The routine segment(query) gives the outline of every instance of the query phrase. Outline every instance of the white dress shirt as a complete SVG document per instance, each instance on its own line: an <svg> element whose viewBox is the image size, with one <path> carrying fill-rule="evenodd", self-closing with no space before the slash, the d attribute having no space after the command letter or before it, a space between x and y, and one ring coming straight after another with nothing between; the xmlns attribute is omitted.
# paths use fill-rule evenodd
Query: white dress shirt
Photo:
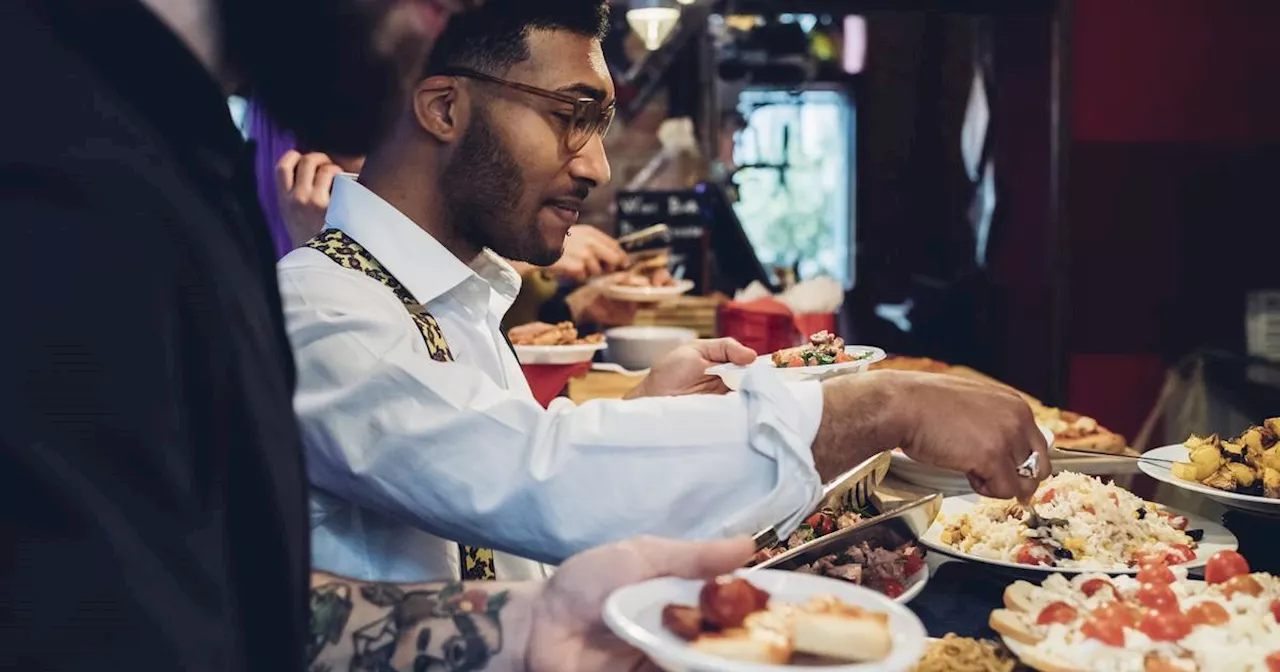
<svg viewBox="0 0 1280 672"><path fill-rule="evenodd" d="M465 265L399 211L357 182L341 176L336 181L325 226L341 229L370 252L438 320L456 362L434 362L405 306L384 285L309 248L296 249L279 263L281 293L298 371L296 406L305 442L312 497L313 563L319 569L368 580L423 581L456 579L459 575L456 541L553 563L598 544L643 534L692 539L753 533L774 524L788 535L817 501L822 488L809 451L821 420L822 398L819 384L784 384L768 376L747 376L740 394L592 401L579 405L560 398L544 409L534 398L500 331L500 321L519 291L519 276L491 251ZM498 578L515 580L543 575L537 564L496 553Z"/></svg>

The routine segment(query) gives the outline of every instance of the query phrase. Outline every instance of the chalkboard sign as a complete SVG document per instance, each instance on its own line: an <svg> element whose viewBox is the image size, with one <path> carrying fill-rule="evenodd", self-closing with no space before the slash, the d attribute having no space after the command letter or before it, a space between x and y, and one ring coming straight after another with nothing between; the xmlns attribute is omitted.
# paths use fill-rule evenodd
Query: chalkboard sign
<svg viewBox="0 0 1280 672"><path fill-rule="evenodd" d="M702 199L698 191L657 191L619 192L616 199L618 215L618 235L623 236L656 224L667 224L671 233L671 267L674 273L683 267L682 277L695 283L693 294L705 294L711 285L710 243L710 221L703 212Z"/></svg>

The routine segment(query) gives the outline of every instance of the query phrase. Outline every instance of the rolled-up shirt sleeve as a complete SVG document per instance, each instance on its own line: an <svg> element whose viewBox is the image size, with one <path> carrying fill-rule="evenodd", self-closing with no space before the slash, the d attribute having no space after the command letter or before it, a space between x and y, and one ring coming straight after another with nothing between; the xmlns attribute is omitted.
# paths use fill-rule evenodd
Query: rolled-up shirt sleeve
<svg viewBox="0 0 1280 672"><path fill-rule="evenodd" d="M561 398L545 409L524 391L505 391L475 366L431 360L402 304L366 278L302 268L281 271L281 290L300 375L295 404L306 441L308 470L312 485L356 504L396 517L435 535L553 563L595 545L642 534L694 539L753 533L772 525L789 535L820 497L821 485L810 451L822 414L822 393L818 383L785 384L769 376L748 375L739 394L592 401L579 405Z"/></svg>

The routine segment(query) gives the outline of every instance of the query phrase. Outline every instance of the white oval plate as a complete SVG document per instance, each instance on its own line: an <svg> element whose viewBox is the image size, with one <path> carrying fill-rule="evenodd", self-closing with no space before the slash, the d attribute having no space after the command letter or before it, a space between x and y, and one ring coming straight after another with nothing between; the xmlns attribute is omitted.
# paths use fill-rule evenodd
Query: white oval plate
<svg viewBox="0 0 1280 672"><path fill-rule="evenodd" d="M588 344L536 346L524 345L513 345L520 364L548 365L563 365L580 363L592 360L596 352L603 350L608 346L605 342Z"/></svg>
<svg viewBox="0 0 1280 672"><path fill-rule="evenodd" d="M694 283L691 279L679 280L675 285L660 287L637 287L625 286L604 282L597 283L607 297L619 301L639 303L651 303L673 298L686 294L694 288Z"/></svg>
<svg viewBox="0 0 1280 672"><path fill-rule="evenodd" d="M1094 572L1113 575L1138 574L1139 568L1118 568L1078 567L1072 568L1025 565L1012 562L982 558L959 550L942 543L938 537L944 526L942 520L951 520L974 509L981 498L977 493L944 498L939 517L920 539L921 544L941 554L963 560L1024 571L1048 574L1058 573L1066 575ZM1178 566L1189 568L1203 567L1212 555L1222 550L1238 550L1238 539L1231 531L1216 522L1168 507L1162 507L1170 513L1187 517L1190 529L1200 529L1204 531L1204 536L1195 549L1195 558L1190 562Z"/></svg>
<svg viewBox="0 0 1280 672"><path fill-rule="evenodd" d="M772 353L760 356L754 363L744 366L732 364L720 364L707 369L706 374L719 376L731 390L737 390L748 371L755 370L765 370L772 371L782 379L788 381L822 380L833 377L865 371L870 365L886 358L886 354L882 349L872 346L846 345L845 352L854 358L863 357L854 361L835 364L792 368L780 368L773 366Z"/></svg>
<svg viewBox="0 0 1280 672"><path fill-rule="evenodd" d="M1280 499L1274 499L1258 496L1246 495L1215 489L1199 483L1182 480L1173 475L1168 465L1139 459L1138 467L1145 474L1160 481L1191 491L1205 495L1227 507L1272 515L1280 515ZM1147 451L1143 456L1157 459L1184 462L1189 460L1189 452L1183 444L1176 444Z"/></svg>
<svg viewBox="0 0 1280 672"><path fill-rule="evenodd" d="M904 481L940 492L946 495L957 495L971 493L972 488L966 476L962 473L925 464L914 460L903 452L897 449L890 451L891 461L891 473ZM1045 438L1047 446L1052 450L1054 439L1053 433L1040 426L1040 431ZM1072 468L1068 465L1062 468Z"/></svg>
<svg viewBox="0 0 1280 672"><path fill-rule="evenodd" d="M903 605L873 590L835 579L787 571L763 569L750 572L747 578L756 586L771 593L773 600L784 603L804 603L814 596L830 595L851 605L889 614L893 648L889 658L874 663L810 666L772 665L734 661L695 651L661 625L661 610L668 604L696 605L703 581L674 578L660 578L622 588L614 592L606 601L603 615L605 623L617 636L643 652L658 665L671 672L776 672L780 670L820 669L830 672L907 672L923 654L927 632L918 617Z"/></svg>

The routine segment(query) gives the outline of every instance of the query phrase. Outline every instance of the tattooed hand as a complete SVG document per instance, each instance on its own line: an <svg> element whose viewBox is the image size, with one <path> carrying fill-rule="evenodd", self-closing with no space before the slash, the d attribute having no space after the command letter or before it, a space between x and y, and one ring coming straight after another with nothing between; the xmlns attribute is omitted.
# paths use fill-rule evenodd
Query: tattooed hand
<svg viewBox="0 0 1280 672"><path fill-rule="evenodd" d="M619 587L663 576L705 579L742 567L754 549L749 538L710 542L686 542L641 538L596 548L567 560L548 583L509 583L486 582L403 585L366 583L319 573L312 574L312 632L308 651L312 672L347 670L354 672L521 670L532 672L583 672L599 670L629 670L647 664L642 655L612 635L602 623L602 609L607 596Z"/></svg>
<svg viewBox="0 0 1280 672"><path fill-rule="evenodd" d="M598 670L631 670L646 664L644 657L612 634L601 621L605 599L618 587L666 576L699 579L710 578L742 567L755 549L748 538L709 542L685 542L652 538L639 538L598 548L570 558L554 575L534 602L527 660L528 669L534 672L582 672Z"/></svg>

